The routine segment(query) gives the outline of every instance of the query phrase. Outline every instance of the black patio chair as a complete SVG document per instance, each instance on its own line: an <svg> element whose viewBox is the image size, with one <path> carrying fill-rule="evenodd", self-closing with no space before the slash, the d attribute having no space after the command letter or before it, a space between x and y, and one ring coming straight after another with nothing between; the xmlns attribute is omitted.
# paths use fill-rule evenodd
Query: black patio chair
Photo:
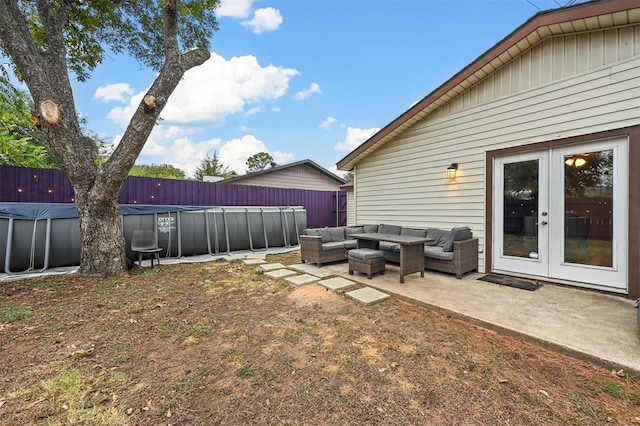
<svg viewBox="0 0 640 426"><path fill-rule="evenodd" d="M153 267L154 257L160 266L159 253L163 250L158 245L156 235L154 231L146 230L137 230L133 232L131 243L131 249L134 253L134 258L137 252L139 268L140 267L143 254L147 253L152 254L151 259L151 267Z"/></svg>

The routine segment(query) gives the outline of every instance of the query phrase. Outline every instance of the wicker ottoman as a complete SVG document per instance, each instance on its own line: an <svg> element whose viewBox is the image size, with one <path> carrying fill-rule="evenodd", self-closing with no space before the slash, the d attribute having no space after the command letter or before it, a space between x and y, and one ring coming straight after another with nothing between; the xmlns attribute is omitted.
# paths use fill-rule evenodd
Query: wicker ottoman
<svg viewBox="0 0 640 426"><path fill-rule="evenodd" d="M353 270L367 274L367 278L371 279L373 274L378 273L385 274L385 261L383 251L364 248L360 249L353 249L348 251L349 274L353 276Z"/></svg>

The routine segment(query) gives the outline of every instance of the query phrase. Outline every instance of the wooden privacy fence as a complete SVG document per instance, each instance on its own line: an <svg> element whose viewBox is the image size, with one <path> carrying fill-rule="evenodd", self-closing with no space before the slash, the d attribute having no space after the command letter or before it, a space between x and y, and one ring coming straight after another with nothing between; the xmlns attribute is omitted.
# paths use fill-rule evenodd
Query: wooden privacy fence
<svg viewBox="0 0 640 426"><path fill-rule="evenodd" d="M306 210L308 227L340 226L346 224L346 191L321 191L265 187L155 178L129 177L121 190L119 202L123 204L196 206L303 206ZM51 203L74 203L74 191L66 175L61 170L28 168L8 166L0 166L0 202Z"/></svg>

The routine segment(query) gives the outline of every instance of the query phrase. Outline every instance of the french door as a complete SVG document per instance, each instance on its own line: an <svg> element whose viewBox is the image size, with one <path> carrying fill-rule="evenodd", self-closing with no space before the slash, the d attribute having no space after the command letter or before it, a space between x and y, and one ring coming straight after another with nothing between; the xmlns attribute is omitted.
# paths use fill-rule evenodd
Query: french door
<svg viewBox="0 0 640 426"><path fill-rule="evenodd" d="M626 292L628 288L628 143L626 138L621 138L496 158L494 166L493 219L493 270L543 278L572 282L578 285L607 289L611 291Z"/></svg>

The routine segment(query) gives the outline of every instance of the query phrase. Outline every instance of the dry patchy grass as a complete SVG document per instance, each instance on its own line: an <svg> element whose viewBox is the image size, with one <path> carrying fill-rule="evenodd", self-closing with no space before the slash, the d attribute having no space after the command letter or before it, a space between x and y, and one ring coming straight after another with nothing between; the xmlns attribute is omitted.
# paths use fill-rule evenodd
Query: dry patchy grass
<svg viewBox="0 0 640 426"><path fill-rule="evenodd" d="M0 425L50 424L55 425L199 425L222 424L396 425L421 424L493 425L640 424L640 380L617 375L596 366L564 356L444 316L424 308L391 299L367 308L316 285L294 288L283 281L266 278L259 269L236 262L218 262L162 266L111 279L86 279L72 275L21 280L0 284ZM269 258L288 264L299 260L297 252Z"/></svg>

